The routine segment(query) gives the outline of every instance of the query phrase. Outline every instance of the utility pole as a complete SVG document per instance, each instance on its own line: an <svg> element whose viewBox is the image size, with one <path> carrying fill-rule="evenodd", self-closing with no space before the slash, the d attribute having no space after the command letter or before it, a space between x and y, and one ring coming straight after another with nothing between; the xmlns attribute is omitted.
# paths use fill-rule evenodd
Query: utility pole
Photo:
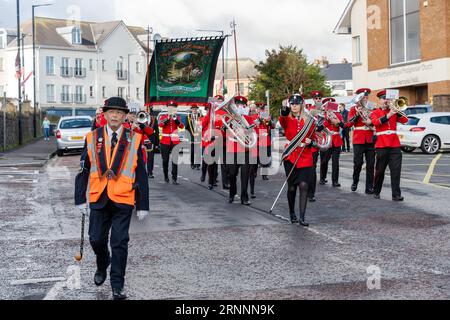
<svg viewBox="0 0 450 320"><path fill-rule="evenodd" d="M19 145L23 145L23 134L22 113L22 101L21 82L21 78L19 74L18 81L18 92L19 114L18 124L19 128ZM21 72L22 66L20 56L21 52L21 48L20 46L21 42L20 40L21 36L20 25L20 0L16 0L17 12L17 43L18 49L17 53L19 58L18 61L18 66L19 72Z"/></svg>
<svg viewBox="0 0 450 320"><path fill-rule="evenodd" d="M239 73L238 54L237 44L236 25L235 20L233 20L231 24L232 31L234 35L235 48L236 62L237 83L237 94L240 95L240 84Z"/></svg>
<svg viewBox="0 0 450 320"><path fill-rule="evenodd" d="M37 107L38 105L36 101L37 100L36 79L36 39L35 18L35 8L40 7L46 6L50 6L53 4L44 4L40 5L32 5L32 27L33 55L33 135L35 139L37 136Z"/></svg>

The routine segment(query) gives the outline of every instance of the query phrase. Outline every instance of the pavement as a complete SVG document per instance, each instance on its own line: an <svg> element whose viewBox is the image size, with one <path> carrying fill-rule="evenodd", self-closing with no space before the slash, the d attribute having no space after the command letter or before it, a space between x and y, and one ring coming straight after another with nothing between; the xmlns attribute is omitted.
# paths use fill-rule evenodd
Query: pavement
<svg viewBox="0 0 450 320"><path fill-rule="evenodd" d="M45 166L48 160L49 160L55 156L57 147L56 146L56 141L55 137L51 137L50 141L46 141L42 138L30 143L26 145L5 153L0 153L0 167L32 167L39 168Z"/></svg>
<svg viewBox="0 0 450 320"><path fill-rule="evenodd" d="M390 200L390 181L387 177L381 201L365 195L363 189L354 193L350 192L352 155L343 153L341 161L341 189L334 189L329 185L317 187L318 202L308 205L307 219L312 225L307 229L288 224L287 202L284 193L272 216L268 212L285 179L282 170L276 171L267 183L258 178L256 199L250 207L227 203L227 193L219 188L210 191L200 182L199 171L192 171L188 165L180 165L180 187L163 183L160 156L156 157L156 180L150 180L150 196L151 214L144 223L132 218L126 285L127 292L132 300L163 299L276 299L450 299L450 203L448 181L443 180L450 170L450 153L428 156L413 153L404 155L402 187L405 203L395 203ZM98 288L93 283L95 258L86 238L84 260L75 264L73 257L80 247L80 220L73 207L73 183L78 170L79 155L52 158L40 169L29 167L0 169L0 202L9 204L0 208L0 243L4 256L0 263L0 299L107 300L112 297L108 283Z"/></svg>

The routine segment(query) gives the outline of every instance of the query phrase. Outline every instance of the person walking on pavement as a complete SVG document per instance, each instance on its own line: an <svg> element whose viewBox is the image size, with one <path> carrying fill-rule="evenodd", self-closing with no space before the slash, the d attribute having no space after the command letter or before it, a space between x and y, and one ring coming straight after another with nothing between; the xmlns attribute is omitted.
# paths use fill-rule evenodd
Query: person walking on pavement
<svg viewBox="0 0 450 320"><path fill-rule="evenodd" d="M51 124L48 118L46 116L43 121L42 128L43 126L44 132L44 139L45 141L49 141L50 139L50 124Z"/></svg>
<svg viewBox="0 0 450 320"><path fill-rule="evenodd" d="M123 127L124 120L129 111L125 99L114 97L105 101L104 111L107 125L87 134L85 147L81 157L81 170L75 180L75 203L81 215L89 215L88 202L90 210L89 239L96 257L97 269L94 276L94 283L99 287L106 281L107 269L111 264L110 279L114 301L127 299L124 289L125 275L128 253L129 230L133 209L136 208L138 217L141 222L149 215L149 189L144 160L143 150L141 146L141 135ZM108 246L108 241L111 229L110 246L112 250L111 255ZM88 190L89 198L85 195Z"/></svg>
<svg viewBox="0 0 450 320"><path fill-rule="evenodd" d="M346 152L350 153L350 128L345 127L341 129L341 134L343 142L342 151L342 152ZM349 113L346 109L345 104L340 104L339 107L340 114L342 115L345 124L349 121L348 120Z"/></svg>

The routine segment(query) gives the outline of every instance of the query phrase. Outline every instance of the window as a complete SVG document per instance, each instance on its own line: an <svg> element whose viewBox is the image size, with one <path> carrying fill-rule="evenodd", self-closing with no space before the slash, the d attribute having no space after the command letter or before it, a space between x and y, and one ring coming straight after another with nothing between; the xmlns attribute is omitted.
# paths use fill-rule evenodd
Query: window
<svg viewBox="0 0 450 320"><path fill-rule="evenodd" d="M437 124L439 124L450 125L450 117L444 116L440 117L435 117L431 118L431 122Z"/></svg>
<svg viewBox="0 0 450 320"><path fill-rule="evenodd" d="M136 88L136 99L139 100L140 100L140 88Z"/></svg>
<svg viewBox="0 0 450 320"><path fill-rule="evenodd" d="M89 70L92 71L94 70L94 64L93 59L90 59L89 62Z"/></svg>
<svg viewBox="0 0 450 320"><path fill-rule="evenodd" d="M353 48L353 52L354 64L357 64L362 62L361 59L361 49L360 36L357 36L353 37L353 45L352 43Z"/></svg>
<svg viewBox="0 0 450 320"><path fill-rule="evenodd" d="M72 30L72 44L80 44L82 43L81 38L81 31L79 27L74 27Z"/></svg>
<svg viewBox="0 0 450 320"><path fill-rule="evenodd" d="M85 75L85 69L83 67L83 60L80 58L76 58L75 61L75 76L78 77L84 77Z"/></svg>
<svg viewBox="0 0 450 320"><path fill-rule="evenodd" d="M46 58L46 74L49 75L55 75L54 64L54 57L48 56Z"/></svg>
<svg viewBox="0 0 450 320"><path fill-rule="evenodd" d="M140 73L141 72L140 63L141 62L136 62L136 73Z"/></svg>
<svg viewBox="0 0 450 320"><path fill-rule="evenodd" d="M61 122L60 129L72 129L89 128L93 125L92 124L91 120L87 119L73 119L69 120L65 120Z"/></svg>
<svg viewBox="0 0 450 320"><path fill-rule="evenodd" d="M69 103L70 101L70 87L66 85L64 85L62 86L61 101L63 103Z"/></svg>
<svg viewBox="0 0 450 320"><path fill-rule="evenodd" d="M106 95L106 88L104 85L102 88L102 97L104 98L108 97Z"/></svg>
<svg viewBox="0 0 450 320"><path fill-rule="evenodd" d="M421 120L415 117L408 117L408 123L405 125L413 126L417 126L419 123L420 121Z"/></svg>
<svg viewBox="0 0 450 320"><path fill-rule="evenodd" d="M93 98L94 96L94 86L90 86L90 98Z"/></svg>
<svg viewBox="0 0 450 320"><path fill-rule="evenodd" d="M106 71L106 61L104 60L102 60L102 71Z"/></svg>
<svg viewBox="0 0 450 320"><path fill-rule="evenodd" d="M61 76L65 77L69 77L70 76L69 59L70 58L64 58L63 56L61 64Z"/></svg>
<svg viewBox="0 0 450 320"><path fill-rule="evenodd" d="M419 0L391 0L390 5L390 15L391 51L391 64L396 64L419 60L421 56L420 41L420 28L419 5Z"/></svg>
<svg viewBox="0 0 450 320"><path fill-rule="evenodd" d="M47 101L48 103L52 103L56 102L55 99L55 86L53 85L47 85L46 87L47 97Z"/></svg>
<svg viewBox="0 0 450 320"><path fill-rule="evenodd" d="M121 87L119 87L118 90L118 97L119 97L123 98L123 94L125 90L125 88Z"/></svg>
<svg viewBox="0 0 450 320"><path fill-rule="evenodd" d="M75 101L77 103L84 103L85 101L84 97L83 86L76 86Z"/></svg>

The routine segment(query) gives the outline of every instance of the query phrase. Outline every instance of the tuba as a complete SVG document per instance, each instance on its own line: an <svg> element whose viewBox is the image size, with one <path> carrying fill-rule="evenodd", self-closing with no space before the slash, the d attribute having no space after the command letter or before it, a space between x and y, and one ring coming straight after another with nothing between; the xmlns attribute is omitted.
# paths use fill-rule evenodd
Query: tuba
<svg viewBox="0 0 450 320"><path fill-rule="evenodd" d="M360 108L356 107L357 116L361 116L362 120L366 122L370 120L370 116L373 110L370 105L364 102L365 93L361 93L353 98L351 102L351 105L360 106Z"/></svg>
<svg viewBox="0 0 450 320"><path fill-rule="evenodd" d="M313 135L311 140L315 141L316 146L321 152L325 152L331 148L332 146L332 135L328 128L324 127L324 129L320 132L316 130ZM313 118L316 123L316 127L323 126L323 115L321 111L316 109L314 110L309 110L305 109L305 113L309 116L307 117Z"/></svg>
<svg viewBox="0 0 450 320"><path fill-rule="evenodd" d="M248 149L252 149L257 144L258 138L253 126L250 126L245 117L240 114L235 104L235 97L233 97L219 105L216 109L215 112L222 110L226 112L226 114L222 116L222 120L225 126L231 133L237 141L241 146Z"/></svg>

